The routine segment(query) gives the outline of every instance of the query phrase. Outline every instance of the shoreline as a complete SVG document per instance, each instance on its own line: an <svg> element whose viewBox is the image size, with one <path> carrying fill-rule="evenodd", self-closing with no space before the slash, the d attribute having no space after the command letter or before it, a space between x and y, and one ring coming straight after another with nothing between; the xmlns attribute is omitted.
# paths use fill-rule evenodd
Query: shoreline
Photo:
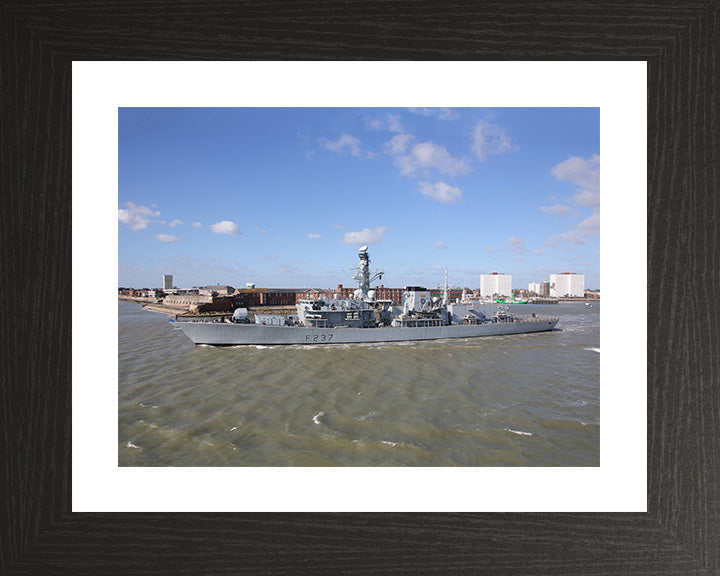
<svg viewBox="0 0 720 576"><path fill-rule="evenodd" d="M140 304L144 308L154 312L164 313L169 316L174 317L180 316L187 317L223 318L232 316L232 312L213 312L198 314L190 314L188 307L180 306L169 306L164 304L156 299L138 297L118 296L119 301L123 301ZM296 307L292 305L285 306L248 307L250 318L254 318L255 313L266 314L273 314L286 316L294 313ZM552 304L556 304L566 302L574 302L599 303L601 299L579 299L561 298L552 302ZM547 304L551 302L537 302L537 304Z"/></svg>
<svg viewBox="0 0 720 576"><path fill-rule="evenodd" d="M166 306L163 304L144 304L143 308L153 311L157 312L164 313L170 316L174 316L187 311L187 308L174 307Z"/></svg>
<svg viewBox="0 0 720 576"><path fill-rule="evenodd" d="M127 302L140 304L144 308L152 311L161 312L173 316L188 311L188 307L169 306L165 305L161 302L159 302L155 299L138 297L118 296L118 300Z"/></svg>
<svg viewBox="0 0 720 576"><path fill-rule="evenodd" d="M191 314L187 306L172 306L166 305L153 299L135 297L119 296L119 300L139 304L145 309L166 314L169 316L178 316L196 318L220 318L232 316L233 311L221 312L209 312L197 314ZM281 306L251 307L247 308L251 318L257 313L264 314L268 314L289 315L295 313L296 307L293 305Z"/></svg>

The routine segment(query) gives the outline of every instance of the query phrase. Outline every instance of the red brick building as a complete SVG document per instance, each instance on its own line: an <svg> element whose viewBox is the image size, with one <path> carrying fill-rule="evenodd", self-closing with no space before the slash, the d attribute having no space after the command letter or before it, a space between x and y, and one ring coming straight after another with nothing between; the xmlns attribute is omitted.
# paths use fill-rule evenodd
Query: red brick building
<svg viewBox="0 0 720 576"><path fill-rule="evenodd" d="M237 289L233 295L236 301L237 307L278 306L295 305L297 300L298 293L298 289L277 289L255 288Z"/></svg>

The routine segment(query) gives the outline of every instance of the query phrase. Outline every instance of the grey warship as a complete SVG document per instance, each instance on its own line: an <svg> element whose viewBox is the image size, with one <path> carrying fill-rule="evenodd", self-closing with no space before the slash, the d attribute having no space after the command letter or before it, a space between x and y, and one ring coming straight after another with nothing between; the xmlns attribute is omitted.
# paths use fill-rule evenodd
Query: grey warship
<svg viewBox="0 0 720 576"><path fill-rule="evenodd" d="M383 271L371 276L368 246L362 246L359 251L360 265L354 277L359 283L352 298L342 299L329 298L301 299L296 304L297 315L287 316L256 314L254 322L250 322L247 308L236 309L232 318L221 322L198 319L177 319L172 323L197 345L231 346L238 345L311 345L397 342L476 337L552 331L558 322L555 317L516 316L505 307L464 302L449 303L446 272L444 297L432 297L428 290L419 286L409 286L404 290L402 306L395 306L390 302L376 300L371 282L382 277Z"/></svg>

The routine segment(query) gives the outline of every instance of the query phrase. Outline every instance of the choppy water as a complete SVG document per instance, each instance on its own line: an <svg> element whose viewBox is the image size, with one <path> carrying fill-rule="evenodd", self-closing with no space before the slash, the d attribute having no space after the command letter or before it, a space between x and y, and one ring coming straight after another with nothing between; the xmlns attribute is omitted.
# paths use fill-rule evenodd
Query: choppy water
<svg viewBox="0 0 720 576"><path fill-rule="evenodd" d="M599 436L600 304L515 305L516 313L560 316L559 330L547 333L411 343L271 347L251 346L220 348L193 345L181 331L172 328L166 315L147 311L136 304L119 301L119 466L599 466Z"/></svg>

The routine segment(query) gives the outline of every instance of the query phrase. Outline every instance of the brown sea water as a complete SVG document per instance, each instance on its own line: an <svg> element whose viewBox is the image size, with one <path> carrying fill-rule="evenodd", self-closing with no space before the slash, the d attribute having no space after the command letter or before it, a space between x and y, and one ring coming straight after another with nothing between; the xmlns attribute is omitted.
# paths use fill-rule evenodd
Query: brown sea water
<svg viewBox="0 0 720 576"><path fill-rule="evenodd" d="M517 305L511 308L517 313L559 316L558 330L545 333L409 343L263 347L259 346L216 347L196 346L161 313L147 311L137 304L119 301L118 456L119 466L598 466L600 445L600 304Z"/></svg>

